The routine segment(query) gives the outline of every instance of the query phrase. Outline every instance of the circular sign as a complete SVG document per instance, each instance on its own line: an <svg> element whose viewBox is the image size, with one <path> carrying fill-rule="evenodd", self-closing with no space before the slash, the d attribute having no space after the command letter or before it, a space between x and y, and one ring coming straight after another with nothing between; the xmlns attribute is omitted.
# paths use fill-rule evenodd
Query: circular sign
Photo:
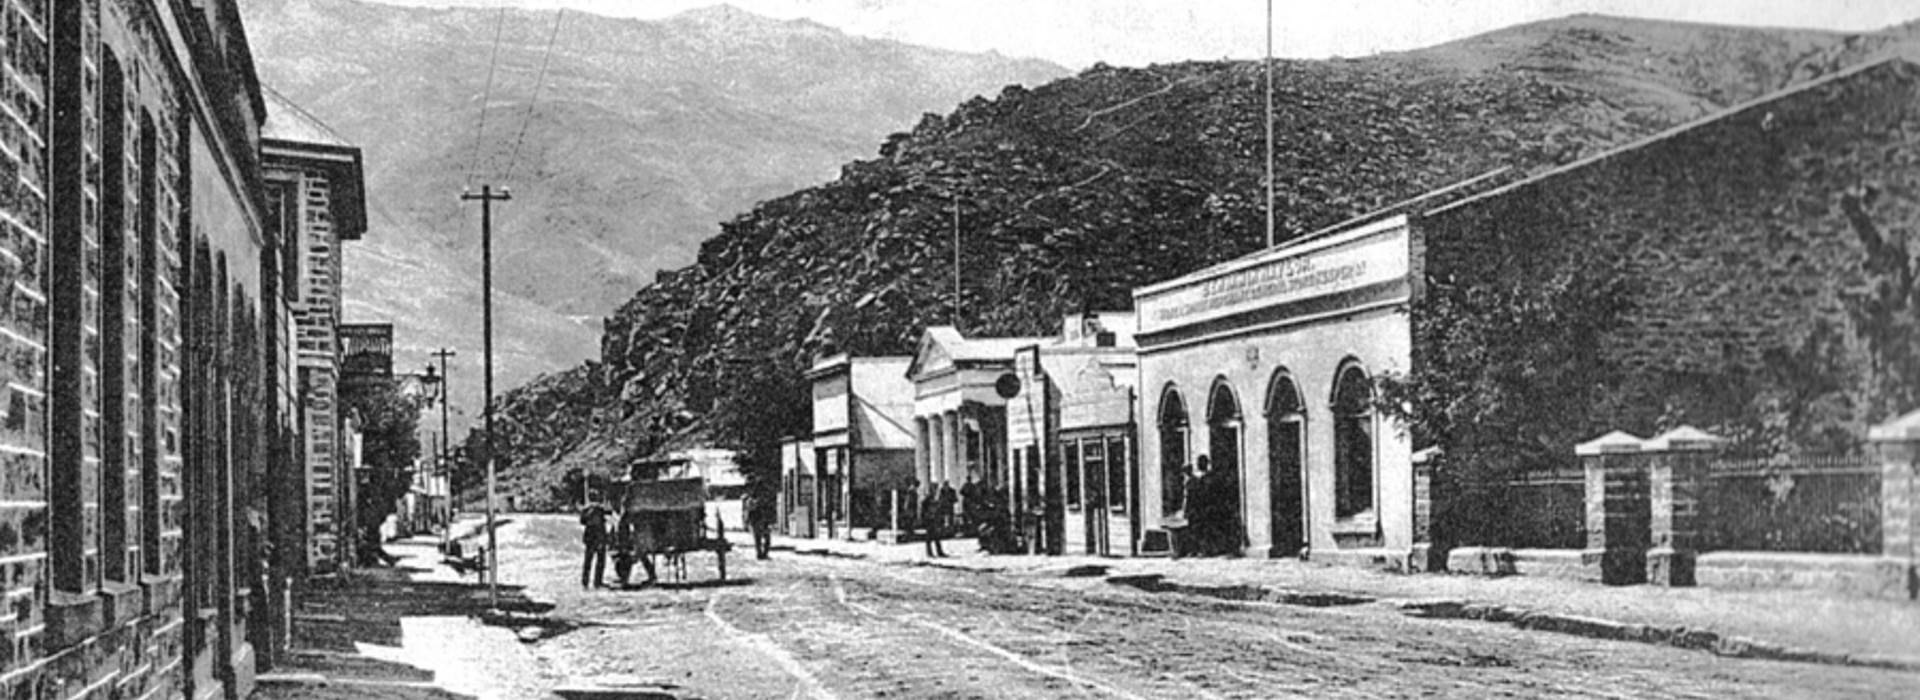
<svg viewBox="0 0 1920 700"><path fill-rule="evenodd" d="M1011 399L1019 395L1021 383L1018 377L1010 372L1000 376L995 383L995 391L1002 399Z"/></svg>

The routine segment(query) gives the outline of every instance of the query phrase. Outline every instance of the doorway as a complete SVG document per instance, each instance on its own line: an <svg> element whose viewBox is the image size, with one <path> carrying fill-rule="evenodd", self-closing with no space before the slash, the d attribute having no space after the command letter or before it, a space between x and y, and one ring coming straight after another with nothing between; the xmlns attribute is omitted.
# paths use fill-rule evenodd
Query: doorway
<svg viewBox="0 0 1920 700"><path fill-rule="evenodd" d="M1229 385L1223 379L1216 381L1208 400L1209 457L1211 464L1203 478L1212 484L1203 490L1214 503L1205 504L1206 519L1212 520L1210 551L1221 553L1238 553L1247 545L1241 481L1241 431L1243 423L1239 402Z"/></svg>
<svg viewBox="0 0 1920 700"><path fill-rule="evenodd" d="M1298 390L1288 375L1283 372L1275 376L1269 393L1267 412L1269 462L1269 497L1270 557L1296 557L1306 546L1304 471L1304 440L1305 414Z"/></svg>

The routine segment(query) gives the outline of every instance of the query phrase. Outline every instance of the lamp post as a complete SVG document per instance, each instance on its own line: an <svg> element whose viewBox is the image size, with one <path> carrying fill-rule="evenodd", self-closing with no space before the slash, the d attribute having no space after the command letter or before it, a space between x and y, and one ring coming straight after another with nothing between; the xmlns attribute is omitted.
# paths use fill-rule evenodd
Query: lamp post
<svg viewBox="0 0 1920 700"><path fill-rule="evenodd" d="M444 480L443 485L447 502L443 528L442 552L446 551L456 513L451 478L450 449L448 425L450 376L447 365L448 359L458 354L447 348L443 347L431 354L440 362L440 400L441 416L440 437L435 459L436 473Z"/></svg>
<svg viewBox="0 0 1920 700"><path fill-rule="evenodd" d="M434 461L434 467L427 471L424 485L428 506L433 508L432 519L438 520L440 515L437 507L433 507L434 477L440 473L440 458L443 451L446 436L445 431L446 391L444 371L436 372L436 368L430 363L425 366L422 373L411 377L422 387L427 390L422 392L429 406L436 402L440 404L443 418L442 431L434 443L432 454ZM443 526L442 551L445 551L446 534ZM408 513L409 519L413 518L414 513Z"/></svg>

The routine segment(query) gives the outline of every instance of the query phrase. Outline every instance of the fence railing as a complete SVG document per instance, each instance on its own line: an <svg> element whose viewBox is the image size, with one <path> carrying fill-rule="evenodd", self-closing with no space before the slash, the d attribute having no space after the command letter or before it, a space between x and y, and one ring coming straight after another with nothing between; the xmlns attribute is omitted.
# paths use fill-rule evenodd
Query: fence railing
<svg viewBox="0 0 1920 700"><path fill-rule="evenodd" d="M1744 550L1864 554L1878 554L1881 549L1881 468L1877 461L1865 456L1820 456L1788 460L1746 459L1717 460L1710 465L1708 483L1701 496L1701 551Z"/></svg>
<svg viewBox="0 0 1920 700"><path fill-rule="evenodd" d="M1712 461L1699 498L1699 551L1739 550L1820 553L1878 554L1881 548L1880 464L1869 456L1814 456L1785 459L1723 459ZM1580 549L1586 545L1585 476L1578 464L1554 464L1496 484L1466 488L1452 495L1449 507L1462 510L1450 519L1459 543L1518 548Z"/></svg>
<svg viewBox="0 0 1920 700"><path fill-rule="evenodd" d="M1462 492L1451 494L1446 509L1458 509L1450 513L1437 513L1437 528L1450 528L1453 543L1516 548L1579 549L1585 545L1585 475L1577 463L1567 463L1534 470L1500 483L1476 487L1464 486Z"/></svg>

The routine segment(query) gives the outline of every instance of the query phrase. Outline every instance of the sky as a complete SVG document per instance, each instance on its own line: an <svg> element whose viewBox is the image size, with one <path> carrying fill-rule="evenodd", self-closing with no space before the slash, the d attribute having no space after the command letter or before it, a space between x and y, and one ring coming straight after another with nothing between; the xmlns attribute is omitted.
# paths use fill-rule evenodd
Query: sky
<svg viewBox="0 0 1920 700"><path fill-rule="evenodd" d="M1098 62L1130 66L1186 60L1260 57L1265 51L1266 0L730 0L727 4L772 18L804 18L854 34L969 52L995 51L1008 56L1043 58L1077 70ZM1920 0L1379 0L1337 2L1332 0L1275 0L1274 5L1274 54L1291 58L1351 57L1423 47L1520 23L1580 13L1592 13L1725 24L1865 31L1920 18ZM612 16L654 19L721 2L717 0L373 0L396 5L511 7L547 10L561 8Z"/></svg>

